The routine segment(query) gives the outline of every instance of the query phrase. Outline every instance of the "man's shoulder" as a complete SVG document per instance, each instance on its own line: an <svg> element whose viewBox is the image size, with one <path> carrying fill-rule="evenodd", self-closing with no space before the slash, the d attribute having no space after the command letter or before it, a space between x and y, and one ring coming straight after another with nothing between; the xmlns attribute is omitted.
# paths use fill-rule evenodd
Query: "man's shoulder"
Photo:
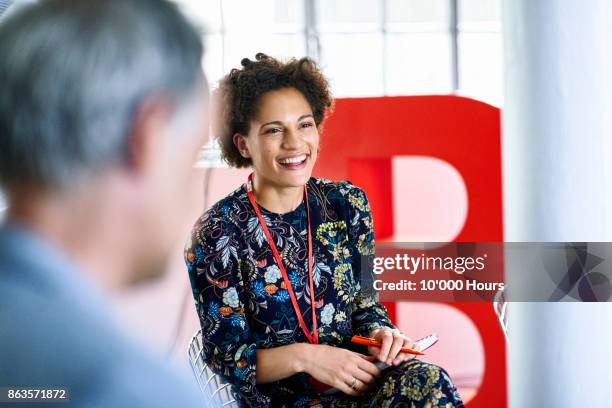
<svg viewBox="0 0 612 408"><path fill-rule="evenodd" d="M71 401L84 403L89 406L153 406L174 406L176 401L183 401L189 406L194 406L199 397L194 383L174 372L152 353L138 345L101 313L93 312L87 304L73 303L62 297L52 299L41 297L39 293L16 287L9 290L5 287L0 290L0 326L4 328L0 334L0 359L3 363L0 369L0 385L61 386L68 387Z"/></svg>
<svg viewBox="0 0 612 408"><path fill-rule="evenodd" d="M0 240L7 245L0 249L0 353L0 386L64 386L68 388L71 401L77 406L122 406L143 407L182 406L173 402L173 396L187 406L196 406L199 396L194 383L173 372L161 359L132 340L115 321L107 305L95 288L85 284L77 272L51 259L52 255L41 247L39 252L32 248L20 250L7 241L7 236L0 233ZM31 245L35 242L13 237L16 243Z"/></svg>
<svg viewBox="0 0 612 408"><path fill-rule="evenodd" d="M97 370L107 369L112 363L114 357L125 358L121 342L117 341L117 334L111 319L97 303L96 294L81 293L76 296L69 292L56 287L49 287L42 291L37 288L35 279L19 280L7 278L14 270L0 277L0 326L5 329L0 334L0 359L16 368L9 373L1 372L0 377L4 383L7 374L33 379L49 380L58 375L66 379L95 375ZM0 265L0 269L6 272L6 266ZM38 366L38 361L46 363Z"/></svg>

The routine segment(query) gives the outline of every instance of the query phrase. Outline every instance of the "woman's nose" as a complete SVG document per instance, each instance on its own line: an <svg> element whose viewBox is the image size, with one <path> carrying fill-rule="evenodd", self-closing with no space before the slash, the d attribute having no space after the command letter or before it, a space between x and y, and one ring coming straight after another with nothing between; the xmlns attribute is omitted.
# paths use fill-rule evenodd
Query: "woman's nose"
<svg viewBox="0 0 612 408"><path fill-rule="evenodd" d="M286 149L290 149L294 150L299 148L302 144L302 140L299 134L296 130L292 129L287 129L284 135L282 147Z"/></svg>

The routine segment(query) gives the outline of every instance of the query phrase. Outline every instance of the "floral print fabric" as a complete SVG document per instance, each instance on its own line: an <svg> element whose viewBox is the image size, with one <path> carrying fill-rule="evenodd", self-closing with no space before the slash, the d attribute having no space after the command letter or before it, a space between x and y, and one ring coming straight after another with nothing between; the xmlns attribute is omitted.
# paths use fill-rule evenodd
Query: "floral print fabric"
<svg viewBox="0 0 612 408"><path fill-rule="evenodd" d="M309 376L304 372L271 384L256 385L256 350L308 341L300 328L285 284L243 185L209 209L196 223L185 248L185 257L203 334L205 358L213 370L233 385L233 390L241 404L255 407L348 404L364 405L365 401L340 394L322 397L309 383ZM313 244L313 275L315 304L311 305L307 266L307 217L305 203L287 214L277 214L259 207L285 266L306 326L312 328L312 306L316 310L319 343L363 351L349 341L354 334L366 336L377 327L394 327L373 290L362 289L362 261L372 257L374 252L373 226L368 202L363 191L350 183L311 178L307 184ZM379 386L378 396L370 396L368 402L387 403L404 391L403 402L410 398L418 402L419 393L409 389L428 386L423 404L428 401L462 407L454 386L444 371L431 364L413 362L391 370L396 377L387 376L394 385ZM418 366L421 374L412 376L409 382L402 375Z"/></svg>

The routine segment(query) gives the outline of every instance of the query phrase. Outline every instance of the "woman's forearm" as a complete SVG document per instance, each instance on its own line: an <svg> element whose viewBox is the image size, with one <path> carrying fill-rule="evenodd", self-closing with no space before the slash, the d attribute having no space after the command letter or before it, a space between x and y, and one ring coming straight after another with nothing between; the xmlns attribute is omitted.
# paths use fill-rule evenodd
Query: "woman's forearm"
<svg viewBox="0 0 612 408"><path fill-rule="evenodd" d="M309 357L312 358L312 346L307 343L297 343L268 349L256 349L257 358L256 379L257 384L263 384L272 382L287 378L297 373L307 371Z"/></svg>

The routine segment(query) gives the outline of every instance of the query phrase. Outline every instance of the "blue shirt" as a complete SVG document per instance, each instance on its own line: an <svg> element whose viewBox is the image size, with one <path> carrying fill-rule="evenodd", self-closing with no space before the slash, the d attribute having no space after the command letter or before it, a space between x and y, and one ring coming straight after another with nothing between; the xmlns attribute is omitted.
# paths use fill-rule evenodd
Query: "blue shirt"
<svg viewBox="0 0 612 408"><path fill-rule="evenodd" d="M0 387L65 387L69 389L70 403L60 405L66 407L200 407L207 406L194 381L181 377L161 360L149 354L122 332L109 313L108 308L97 289L84 279L71 263L59 250L31 232L13 225L0 228ZM29 406L20 402L19 407Z"/></svg>

